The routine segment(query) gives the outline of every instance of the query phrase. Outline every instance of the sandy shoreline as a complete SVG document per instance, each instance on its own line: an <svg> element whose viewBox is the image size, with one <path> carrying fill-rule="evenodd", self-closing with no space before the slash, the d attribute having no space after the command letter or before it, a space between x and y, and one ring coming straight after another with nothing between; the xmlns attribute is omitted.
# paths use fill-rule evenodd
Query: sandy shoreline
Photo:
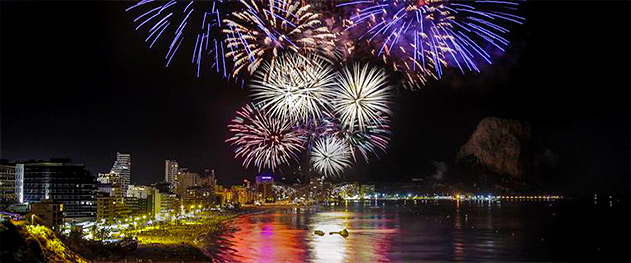
<svg viewBox="0 0 631 263"><path fill-rule="evenodd" d="M137 249L129 253L117 262L208 262L212 261L212 256L203 252L212 253L205 249L198 246L209 245L204 241L205 237L221 236L231 229L227 225L236 218L241 216L288 206L258 206L256 207L244 207L241 211L225 217L219 221L209 221L199 226L209 230L202 232L198 230L187 230L180 232L179 226L163 226L164 231L169 231L178 232L178 240L169 240L169 237L160 237L152 236L151 232L147 234L139 234L139 241ZM181 239L182 235L186 237Z"/></svg>
<svg viewBox="0 0 631 263"><path fill-rule="evenodd" d="M208 262L212 260L197 247L199 238L208 235L221 235L226 229L226 225L241 214L237 213L235 214L226 214L219 216L215 216L204 220L197 225L169 224L160 225L160 229L151 229L137 234L138 240L138 248L117 262Z"/></svg>

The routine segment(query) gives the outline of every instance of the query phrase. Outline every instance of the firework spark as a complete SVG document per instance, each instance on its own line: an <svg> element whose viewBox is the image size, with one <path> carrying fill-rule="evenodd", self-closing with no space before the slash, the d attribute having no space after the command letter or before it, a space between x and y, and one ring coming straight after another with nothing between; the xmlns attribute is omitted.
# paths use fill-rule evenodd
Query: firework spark
<svg viewBox="0 0 631 263"><path fill-rule="evenodd" d="M356 13L349 18L353 23L349 28L361 28L362 34L359 39L365 39L373 45L373 53L392 66L394 70L403 72L407 79L407 87L425 83L428 77L439 79L443 74L444 67L455 66L463 73L467 71L479 71L478 62L483 61L491 64L491 56L488 51L492 49L503 51L510 42L504 37L510 31L502 25L508 23L522 24L524 18L513 14L522 0L364 0L343 3L337 6L354 6Z"/></svg>
<svg viewBox="0 0 631 263"><path fill-rule="evenodd" d="M311 162L317 171L325 176L335 176L339 175L347 168L351 166L351 153L348 144L342 139L335 137L328 136L326 137L322 137L315 142L311 157Z"/></svg>
<svg viewBox="0 0 631 263"><path fill-rule="evenodd" d="M357 129L352 130L346 129L340 129L333 133L334 135L344 139L350 147L352 157L354 161L357 161L357 154L359 153L367 163L369 160L369 153L379 158L379 153L385 153L389 143L390 130L389 125L389 120L386 116L382 116L378 122L371 123L365 127L364 132Z"/></svg>
<svg viewBox="0 0 631 263"><path fill-rule="evenodd" d="M146 31L148 35L145 39L151 49L162 39L168 43L165 59L167 67L181 48L188 45L192 50L191 62L196 66L196 74L199 78L205 64L209 66L211 70L227 78L230 76L230 67L226 65L225 55L229 51L221 39L220 40L223 14L219 11L224 0L196 1L191 0L187 1L161 1L143 0L126 9L126 13L144 9L134 20L138 31Z"/></svg>
<svg viewBox="0 0 631 263"><path fill-rule="evenodd" d="M309 5L303 5L297 0L240 0L244 7L242 11L232 13L233 18L224 20L226 26L223 32L226 36L227 47L231 49L225 56L233 58L234 66L233 75L238 74L245 66L251 75L261 64L266 59L271 59L272 64L281 51L312 53L318 53L332 48L334 35L330 33L328 27L320 22L320 15L312 12Z"/></svg>
<svg viewBox="0 0 631 263"><path fill-rule="evenodd" d="M300 121L307 122L321 119L322 112L329 108L327 94L334 84L335 75L331 66L319 58L308 58L294 54L288 54L279 57L271 64L265 63L257 73L250 86L253 98L262 104L262 108L277 118L283 118L292 121Z"/></svg>
<svg viewBox="0 0 631 263"><path fill-rule="evenodd" d="M326 111L322 118L316 122L299 123L296 127L308 140L307 147L307 151L311 152L315 141L320 138L324 137L331 136L343 139L349 146L354 161L357 162L357 156L360 155L367 163L369 160L369 155L373 155L378 158L380 154L386 152L389 142L389 137L391 133L389 125L389 117L385 115L380 117L378 122L371 123L365 127L365 131L360 131L357 127L351 131L341 126L338 119Z"/></svg>
<svg viewBox="0 0 631 263"><path fill-rule="evenodd" d="M343 127L350 130L351 132L357 129L364 131L367 125L372 123L376 124L381 120L381 116L390 114L389 104L391 87L387 81L387 76L384 70L374 67L371 68L368 64L363 65L355 64L351 68L345 67L339 76L335 88L332 92L332 108L338 116Z"/></svg>
<svg viewBox="0 0 631 263"><path fill-rule="evenodd" d="M236 117L228 127L234 136L225 141L237 146L234 156L244 158L243 166L247 168L253 162L258 169L270 169L274 170L277 166L284 164L289 164L290 160L298 160L298 153L304 149L305 138L293 128L291 123L284 119L277 119L265 114L258 105L248 104L239 110Z"/></svg>

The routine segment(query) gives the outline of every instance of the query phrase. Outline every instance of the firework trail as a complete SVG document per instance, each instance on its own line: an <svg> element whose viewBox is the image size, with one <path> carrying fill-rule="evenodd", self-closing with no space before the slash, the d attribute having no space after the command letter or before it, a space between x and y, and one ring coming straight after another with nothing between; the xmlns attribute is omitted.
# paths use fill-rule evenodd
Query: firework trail
<svg viewBox="0 0 631 263"><path fill-rule="evenodd" d="M369 160L369 155L371 154L378 158L380 153L386 153L387 148L390 140L389 137L391 133L390 130L388 117L382 116L379 121L371 123L365 127L364 131L360 131L359 129L355 129L351 130L342 128L335 131L332 135L344 139L350 147L352 157L355 162L357 162L357 155L360 154L367 163Z"/></svg>
<svg viewBox="0 0 631 263"><path fill-rule="evenodd" d="M309 5L303 5L297 0L240 0L244 7L242 11L232 13L232 18L224 20L225 28L222 32L226 35L227 47L231 49L225 56L232 58L234 64L233 75L237 75L245 66L250 75L260 66L265 59L270 59L273 65L281 51L286 51L316 54L321 53L329 53L333 46L334 35L330 33L328 27L320 22L320 15L312 12Z"/></svg>
<svg viewBox="0 0 631 263"><path fill-rule="evenodd" d="M289 120L293 122L300 121L304 122L315 121L322 118L322 112L328 110L329 91L335 83L335 75L332 67L324 61L316 57L310 58L295 54L287 54L281 56L272 63L265 63L257 73L250 86L254 100L262 104L262 108L275 117Z"/></svg>
<svg viewBox="0 0 631 263"><path fill-rule="evenodd" d="M360 39L369 42L373 49L373 53L390 65L394 70L402 72L407 80L405 84L409 87L425 84L428 78L440 79L446 67L451 66L458 68L463 74L467 71L480 71L478 64L480 60L491 64L490 50L498 50L503 52L510 42L504 36L510 32L504 24L513 23L522 24L524 18L513 14L517 9L521 0L371 0L361 0L339 4L338 7L350 6L354 7L355 13L348 19L353 23L347 28L361 31Z"/></svg>
<svg viewBox="0 0 631 263"><path fill-rule="evenodd" d="M311 157L311 162L316 170L317 171L327 177L340 175L343 171L351 165L351 155L349 145L343 140L336 137L326 136L316 140Z"/></svg>
<svg viewBox="0 0 631 263"><path fill-rule="evenodd" d="M367 64L363 65L355 64L351 68L345 67L339 76L335 87L332 92L332 108L340 120L342 127L351 131L357 130L364 131L367 125L372 124L378 124L382 116L390 114L389 104L391 87L387 81L387 76L384 70L375 67L371 67Z"/></svg>
<svg viewBox="0 0 631 263"><path fill-rule="evenodd" d="M233 136L225 141L237 147L235 150L235 157L244 159L243 166L247 168L252 162L261 172L261 169L270 169L274 171L278 165L289 164L290 160L298 160L298 155L304 148L305 139L301 134L293 128L292 124L285 119L278 119L265 114L256 104L248 104L239 110L236 116L228 126L229 130L233 133Z"/></svg>
<svg viewBox="0 0 631 263"><path fill-rule="evenodd" d="M225 5L223 0L190 1L178 1L174 0L166 1L143 0L126 9L126 12L141 12L134 18L135 30L144 31L148 34L145 40L151 49L160 41L166 41L168 46L165 58L167 68L180 49L192 48L191 62L196 66L196 74L198 78L206 64L212 70L226 78L230 77L231 67L226 64L225 55L230 51L221 40L221 31L223 15L220 10L221 5Z"/></svg>

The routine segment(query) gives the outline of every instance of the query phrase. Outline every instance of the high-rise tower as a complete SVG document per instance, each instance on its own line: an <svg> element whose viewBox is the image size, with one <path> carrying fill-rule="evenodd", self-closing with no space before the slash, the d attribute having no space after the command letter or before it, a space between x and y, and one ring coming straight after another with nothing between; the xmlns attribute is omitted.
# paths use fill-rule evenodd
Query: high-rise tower
<svg viewBox="0 0 631 263"><path fill-rule="evenodd" d="M131 155L127 153L123 153L117 152L117 157L115 162L111 170L111 173L115 174L119 179L122 190L122 194L124 198L127 191L128 187L130 183L131 175Z"/></svg>
<svg viewBox="0 0 631 263"><path fill-rule="evenodd" d="M172 191L176 190L173 188L175 188L179 167L177 162L173 160L165 160L165 181L169 183L170 185L170 190Z"/></svg>

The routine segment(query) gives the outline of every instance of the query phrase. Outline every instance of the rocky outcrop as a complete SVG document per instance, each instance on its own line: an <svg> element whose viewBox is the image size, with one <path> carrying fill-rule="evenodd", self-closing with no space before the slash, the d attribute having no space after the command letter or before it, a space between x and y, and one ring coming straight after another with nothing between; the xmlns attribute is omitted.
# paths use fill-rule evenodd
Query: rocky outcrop
<svg viewBox="0 0 631 263"><path fill-rule="evenodd" d="M77 253L69 249L58 237L51 229L41 225L27 225L25 221L14 221L10 220L2 223L0 227L0 238L2 242L2 246L0 246L0 262L66 262L87 263L88 261Z"/></svg>
<svg viewBox="0 0 631 263"><path fill-rule="evenodd" d="M531 126L527 123L516 120L512 120L490 117L482 120L466 144L462 146L456 157L456 164L472 168L497 175L507 176L513 179L523 180L532 171Z"/></svg>

